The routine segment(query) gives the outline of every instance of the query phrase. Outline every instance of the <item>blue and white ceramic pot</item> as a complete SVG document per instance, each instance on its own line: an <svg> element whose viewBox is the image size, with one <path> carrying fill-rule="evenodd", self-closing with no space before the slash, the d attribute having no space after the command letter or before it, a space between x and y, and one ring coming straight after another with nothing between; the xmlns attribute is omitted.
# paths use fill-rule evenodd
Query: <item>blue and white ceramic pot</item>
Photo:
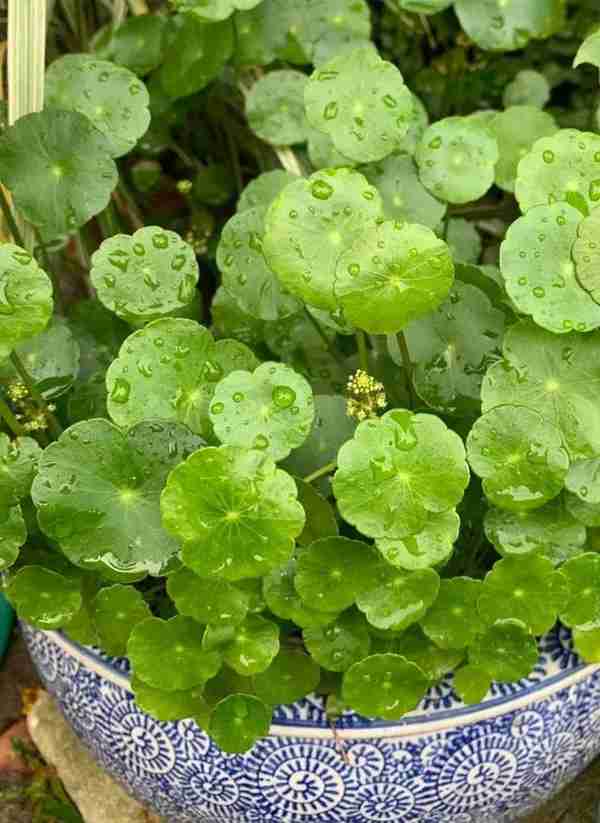
<svg viewBox="0 0 600 823"><path fill-rule="evenodd" d="M541 659L530 677L513 686L496 685L481 704L465 708L453 694L450 680L431 691L418 710L399 723L371 721L349 713L340 720L337 741L329 729L320 699L310 699L276 709L270 735L244 756L225 755L192 721L158 723L138 708L129 690L127 661L111 659L71 642L60 635L25 628L30 652L49 691L55 696L76 732L101 763L126 786L130 792L173 823L451 823L509 823L535 808L577 775L600 750L600 666L583 666L572 652L568 633L561 629L543 638Z"/></svg>

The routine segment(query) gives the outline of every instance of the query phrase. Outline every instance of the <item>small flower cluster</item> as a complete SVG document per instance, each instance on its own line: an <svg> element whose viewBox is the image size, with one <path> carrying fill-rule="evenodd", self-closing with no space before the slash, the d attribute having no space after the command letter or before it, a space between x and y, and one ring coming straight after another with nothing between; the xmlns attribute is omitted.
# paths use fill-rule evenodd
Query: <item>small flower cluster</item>
<svg viewBox="0 0 600 823"><path fill-rule="evenodd" d="M386 407L387 403L384 386L378 381L363 370L359 369L349 378L346 388L348 396L346 409L347 415L361 421L375 416Z"/></svg>
<svg viewBox="0 0 600 823"><path fill-rule="evenodd" d="M29 392L25 384L19 381L14 381L8 386L7 391L8 397L15 409L15 417L21 424L24 430L28 432L44 431L48 429L48 422L46 409L41 410L31 403ZM48 412L53 412L56 408L54 404L50 404L46 407Z"/></svg>

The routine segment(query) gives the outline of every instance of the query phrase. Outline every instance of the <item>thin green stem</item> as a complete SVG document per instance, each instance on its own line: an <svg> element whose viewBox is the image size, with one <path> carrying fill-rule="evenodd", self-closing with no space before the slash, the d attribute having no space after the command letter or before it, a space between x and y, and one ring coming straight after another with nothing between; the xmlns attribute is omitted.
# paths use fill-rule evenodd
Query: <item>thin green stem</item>
<svg viewBox="0 0 600 823"><path fill-rule="evenodd" d="M62 311L64 307L59 277L55 270L45 244L38 229L35 227L34 232L35 237L42 261L42 265L45 271L51 279L53 286L54 297L57 308Z"/></svg>
<svg viewBox="0 0 600 823"><path fill-rule="evenodd" d="M62 427L37 388L20 358L14 350L10 355L10 359L21 380L26 387L29 394L37 407L44 415L48 421L50 432L55 439L62 433Z"/></svg>
<svg viewBox="0 0 600 823"><path fill-rule="evenodd" d="M23 236L17 224L13 214L11 206L6 195L4 187L0 185L0 205L2 212L15 243L23 248L26 248Z"/></svg>
<svg viewBox="0 0 600 823"><path fill-rule="evenodd" d="M310 483L318 479L331 473L336 470L337 466L337 460L334 460L319 469L308 475L303 478L304 482Z"/></svg>
<svg viewBox="0 0 600 823"><path fill-rule="evenodd" d="M118 193L118 194L124 203L124 210L129 218L131 223L135 230L137 230L144 227L145 223L137 204L132 194L121 177L117 185L117 190L114 194Z"/></svg>
<svg viewBox="0 0 600 823"><path fill-rule="evenodd" d="M404 367L406 384L411 408L416 407L416 398L413 387L412 379L413 365L411 360L406 338L402 331L397 333L397 339L401 354Z"/></svg>
<svg viewBox="0 0 600 823"><path fill-rule="evenodd" d="M331 355L340 365L344 364L343 359L333 344L331 339L327 335L317 320L305 306L304 311L305 315L318 333Z"/></svg>
<svg viewBox="0 0 600 823"><path fill-rule="evenodd" d="M369 360L365 334L362 330L357 330L355 333L355 337L358 349L359 363L362 370L368 373L369 371Z"/></svg>
<svg viewBox="0 0 600 823"><path fill-rule="evenodd" d="M0 416L5 422L15 436L22 436L26 434L26 431L22 425L17 419L9 407L4 400L0 397Z"/></svg>

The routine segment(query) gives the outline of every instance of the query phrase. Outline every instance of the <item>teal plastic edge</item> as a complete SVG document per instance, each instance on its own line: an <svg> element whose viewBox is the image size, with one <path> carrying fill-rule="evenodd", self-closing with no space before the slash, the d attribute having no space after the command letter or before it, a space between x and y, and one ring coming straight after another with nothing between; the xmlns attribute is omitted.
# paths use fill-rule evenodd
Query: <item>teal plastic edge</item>
<svg viewBox="0 0 600 823"><path fill-rule="evenodd" d="M7 650L14 619L14 614L12 609L1 592L0 593L0 659L1 661Z"/></svg>

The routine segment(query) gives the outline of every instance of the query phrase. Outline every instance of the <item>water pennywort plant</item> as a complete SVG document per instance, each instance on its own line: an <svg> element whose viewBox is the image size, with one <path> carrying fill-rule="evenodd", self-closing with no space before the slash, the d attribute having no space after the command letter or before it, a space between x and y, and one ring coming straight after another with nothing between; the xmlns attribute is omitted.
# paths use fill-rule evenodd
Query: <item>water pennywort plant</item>
<svg viewBox="0 0 600 823"><path fill-rule="evenodd" d="M243 751L268 732L272 707L319 691L336 707L394 720L415 707L428 688L453 672L455 689L468 703L482 700L492 682L527 677L538 658L537 639L561 619L584 659L600 663L600 123L599 116L600 20L595 2L441 0L175 0L145 5L98 2L57 4L50 24L44 110L20 118L0 134L0 179L37 243L29 254L6 199L2 202L13 236L0 246L0 564L6 592L24 620L130 659L138 704L163 721L193 716L227 752Z"/></svg>

